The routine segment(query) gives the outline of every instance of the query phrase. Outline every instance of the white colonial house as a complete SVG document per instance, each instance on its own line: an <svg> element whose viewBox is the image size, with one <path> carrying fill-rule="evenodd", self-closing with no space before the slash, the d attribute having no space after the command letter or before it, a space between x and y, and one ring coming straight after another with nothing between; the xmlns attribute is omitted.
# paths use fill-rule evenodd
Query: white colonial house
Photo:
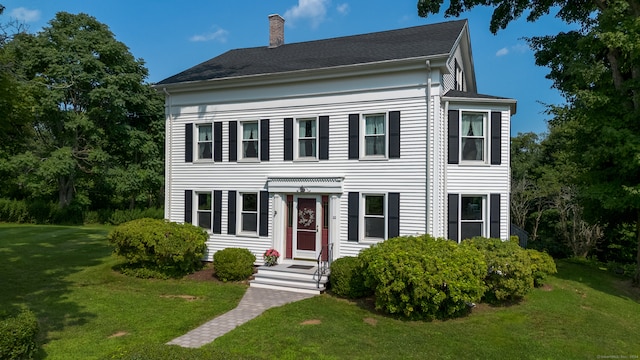
<svg viewBox="0 0 640 360"><path fill-rule="evenodd" d="M269 16L270 45L229 51L155 84L166 96L166 218L172 221L193 223L209 231L207 259L212 260L213 252L229 247L249 248L262 264L264 251L274 247L281 255L279 262L300 269L308 259L311 267L322 261L358 254L362 249L392 237L426 233L459 241L477 235L507 239L509 235L510 162L509 157L510 118L515 112L516 100L478 94L467 20L461 20L381 32L285 45L282 18L277 15ZM271 275L265 275L262 282L277 284Z"/></svg>

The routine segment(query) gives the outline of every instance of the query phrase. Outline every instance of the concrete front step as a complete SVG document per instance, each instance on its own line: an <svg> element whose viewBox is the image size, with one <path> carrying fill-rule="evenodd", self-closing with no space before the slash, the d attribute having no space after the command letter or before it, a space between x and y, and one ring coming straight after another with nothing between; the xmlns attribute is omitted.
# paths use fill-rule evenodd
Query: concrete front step
<svg viewBox="0 0 640 360"><path fill-rule="evenodd" d="M318 295L316 294L322 294L326 289L322 284L320 288L303 288L292 286L286 286L274 284L263 282L256 282L256 280L252 280L250 283L250 287L257 288L264 288L268 289L277 290L287 291L301 293Z"/></svg>
<svg viewBox="0 0 640 360"><path fill-rule="evenodd" d="M293 264L280 264L272 267L262 266L258 268L258 272L254 275L254 280L250 281L250 286L255 287L265 288L313 294L318 294L325 291L328 280L328 274L321 275L319 285L315 274L317 266L302 269L290 266Z"/></svg>

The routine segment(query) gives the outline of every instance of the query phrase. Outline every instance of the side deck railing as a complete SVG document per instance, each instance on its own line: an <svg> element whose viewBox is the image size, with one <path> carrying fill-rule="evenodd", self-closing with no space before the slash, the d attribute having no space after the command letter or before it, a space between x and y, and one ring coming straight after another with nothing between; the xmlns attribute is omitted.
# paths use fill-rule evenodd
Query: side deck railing
<svg viewBox="0 0 640 360"><path fill-rule="evenodd" d="M317 258L317 266L316 270L314 274L314 278L316 281L317 288L319 288L320 282L323 276L329 272L330 268L333 258L333 243L329 243L328 245L322 246L319 254ZM323 255L326 254L326 260L323 260Z"/></svg>

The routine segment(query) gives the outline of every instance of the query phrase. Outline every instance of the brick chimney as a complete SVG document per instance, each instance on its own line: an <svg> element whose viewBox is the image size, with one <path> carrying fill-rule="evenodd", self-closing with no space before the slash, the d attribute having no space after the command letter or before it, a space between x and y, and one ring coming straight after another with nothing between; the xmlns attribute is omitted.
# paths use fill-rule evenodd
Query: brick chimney
<svg viewBox="0 0 640 360"><path fill-rule="evenodd" d="M284 24L285 20L281 16L277 14L269 15L269 48L274 48L284 44Z"/></svg>

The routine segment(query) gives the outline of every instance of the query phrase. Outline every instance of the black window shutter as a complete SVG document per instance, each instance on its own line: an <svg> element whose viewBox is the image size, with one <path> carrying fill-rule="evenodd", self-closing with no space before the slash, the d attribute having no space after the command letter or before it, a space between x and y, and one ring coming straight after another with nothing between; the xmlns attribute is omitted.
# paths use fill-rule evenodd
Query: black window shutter
<svg viewBox="0 0 640 360"><path fill-rule="evenodd" d="M458 79L459 66L457 60L458 59L454 59L454 90L462 90L459 88Z"/></svg>
<svg viewBox="0 0 640 360"><path fill-rule="evenodd" d="M320 160L329 160L329 116L320 116L319 119L318 129L319 137L319 151L318 155Z"/></svg>
<svg viewBox="0 0 640 360"><path fill-rule="evenodd" d="M500 194L491 194L490 197L490 238L500 238Z"/></svg>
<svg viewBox="0 0 640 360"><path fill-rule="evenodd" d="M269 211L269 195L268 191L260 191L259 208L260 206L259 223L259 236L268 236Z"/></svg>
<svg viewBox="0 0 640 360"><path fill-rule="evenodd" d="M217 190L213 192L213 233L217 234L221 234L221 223L222 201L222 191Z"/></svg>
<svg viewBox="0 0 640 360"><path fill-rule="evenodd" d="M185 126L185 162L193 162L193 124L188 122Z"/></svg>
<svg viewBox="0 0 640 360"><path fill-rule="evenodd" d="M358 192L349 192L348 195L348 241L353 241L357 242L359 234L359 198L360 196Z"/></svg>
<svg viewBox="0 0 640 360"><path fill-rule="evenodd" d="M269 161L269 119L262 119L260 122L260 157L262 161Z"/></svg>
<svg viewBox="0 0 640 360"><path fill-rule="evenodd" d="M348 118L349 145L348 156L349 159L359 159L359 114L350 114Z"/></svg>
<svg viewBox="0 0 640 360"><path fill-rule="evenodd" d="M284 159L285 161L289 160L293 160L293 143L294 137L293 118L285 118L284 121Z"/></svg>
<svg viewBox="0 0 640 360"><path fill-rule="evenodd" d="M389 114L389 158L400 158L400 111L390 111Z"/></svg>
<svg viewBox="0 0 640 360"><path fill-rule="evenodd" d="M193 194L192 190L185 190L185 197L184 218L184 222L187 223L192 223L192 219L193 209L192 204L193 198Z"/></svg>
<svg viewBox="0 0 640 360"><path fill-rule="evenodd" d="M214 162L221 162L222 160L222 122L214 122L213 127L214 150L214 152L213 156Z"/></svg>
<svg viewBox="0 0 640 360"><path fill-rule="evenodd" d="M237 161L237 121L230 121L229 124L229 162L233 162Z"/></svg>
<svg viewBox="0 0 640 360"><path fill-rule="evenodd" d="M393 238L399 236L399 232L400 202L400 193L389 193L388 196L388 238Z"/></svg>
<svg viewBox="0 0 640 360"><path fill-rule="evenodd" d="M458 164L459 162L459 110L449 110L448 113L448 164Z"/></svg>
<svg viewBox="0 0 640 360"><path fill-rule="evenodd" d="M459 195L457 194L448 194L448 237L450 240L459 241L458 227L459 215L458 203L459 203L458 199Z"/></svg>
<svg viewBox="0 0 640 360"><path fill-rule="evenodd" d="M227 221L228 225L228 229L227 233L233 236L236 232L236 191L228 191L228 217Z"/></svg>
<svg viewBox="0 0 640 360"><path fill-rule="evenodd" d="M501 165L501 112L491 112L491 165Z"/></svg>

